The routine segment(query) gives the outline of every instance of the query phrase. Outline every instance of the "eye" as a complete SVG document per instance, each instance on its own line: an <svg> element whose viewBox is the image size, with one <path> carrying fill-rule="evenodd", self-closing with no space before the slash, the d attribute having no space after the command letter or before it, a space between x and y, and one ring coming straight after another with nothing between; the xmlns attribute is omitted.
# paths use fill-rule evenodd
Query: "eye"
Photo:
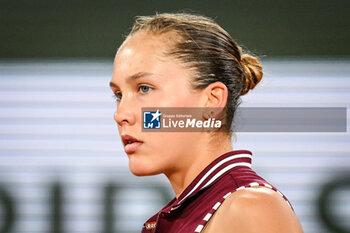
<svg viewBox="0 0 350 233"><path fill-rule="evenodd" d="M115 92L112 96L114 98L116 102L119 102L120 101L122 97L122 93L119 91Z"/></svg>
<svg viewBox="0 0 350 233"><path fill-rule="evenodd" d="M141 92L141 93L145 94L144 93L150 92L148 91L153 90L153 88L145 85L141 85L140 84L139 89Z"/></svg>

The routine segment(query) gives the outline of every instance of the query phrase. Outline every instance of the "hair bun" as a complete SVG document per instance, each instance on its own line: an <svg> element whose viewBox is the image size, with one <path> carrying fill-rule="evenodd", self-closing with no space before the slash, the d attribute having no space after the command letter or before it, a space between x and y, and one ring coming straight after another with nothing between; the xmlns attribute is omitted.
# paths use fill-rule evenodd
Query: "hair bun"
<svg viewBox="0 0 350 233"><path fill-rule="evenodd" d="M244 71L244 88L241 93L241 95L245 95L250 89L252 89L259 83L263 76L262 65L258 58L255 57L249 54L242 54L241 57L241 63L243 67Z"/></svg>

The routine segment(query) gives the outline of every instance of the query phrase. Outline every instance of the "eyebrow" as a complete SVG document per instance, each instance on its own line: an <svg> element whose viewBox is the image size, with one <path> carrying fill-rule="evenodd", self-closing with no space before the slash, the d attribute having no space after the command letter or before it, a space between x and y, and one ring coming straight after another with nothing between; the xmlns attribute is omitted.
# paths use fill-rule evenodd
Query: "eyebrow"
<svg viewBox="0 0 350 233"><path fill-rule="evenodd" d="M154 74L153 73L145 72L140 72L136 73L132 75L127 78L127 82L129 81L133 81L145 76L149 76ZM116 87L117 89L118 85L117 84L111 81L110 84L109 82L110 87Z"/></svg>

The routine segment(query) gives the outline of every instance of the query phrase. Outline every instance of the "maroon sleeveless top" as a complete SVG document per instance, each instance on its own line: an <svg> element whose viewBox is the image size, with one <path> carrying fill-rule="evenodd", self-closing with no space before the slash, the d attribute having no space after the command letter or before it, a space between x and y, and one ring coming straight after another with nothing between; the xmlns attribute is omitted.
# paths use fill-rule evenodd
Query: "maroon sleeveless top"
<svg viewBox="0 0 350 233"><path fill-rule="evenodd" d="M230 194L241 189L256 186L264 186L272 189L280 194L290 206L294 212L294 210L287 198L272 185L261 177L251 168L252 154L249 150L236 150L225 153L215 160L203 170L181 194L178 198L173 199L156 214L147 221L143 226L142 233L184 233L201 232L205 225L221 204Z"/></svg>

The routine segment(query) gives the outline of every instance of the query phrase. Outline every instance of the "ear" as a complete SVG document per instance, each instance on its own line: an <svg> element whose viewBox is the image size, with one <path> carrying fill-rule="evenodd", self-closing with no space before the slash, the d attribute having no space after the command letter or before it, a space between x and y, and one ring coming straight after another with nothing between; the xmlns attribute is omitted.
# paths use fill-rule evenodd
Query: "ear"
<svg viewBox="0 0 350 233"><path fill-rule="evenodd" d="M224 108L226 105L228 93L228 90L226 86L221 82L217 82L219 81L212 83L206 87L203 94L205 95L205 102L204 106L207 107L220 107Z"/></svg>
<svg viewBox="0 0 350 233"><path fill-rule="evenodd" d="M224 108L226 106L228 94L228 90L226 86L226 85L221 82L214 82L209 85L205 88L203 94L204 94L204 98L205 104L204 102L204 107L208 108L208 113L207 111L205 118L217 116ZM209 110L211 108L213 110Z"/></svg>

